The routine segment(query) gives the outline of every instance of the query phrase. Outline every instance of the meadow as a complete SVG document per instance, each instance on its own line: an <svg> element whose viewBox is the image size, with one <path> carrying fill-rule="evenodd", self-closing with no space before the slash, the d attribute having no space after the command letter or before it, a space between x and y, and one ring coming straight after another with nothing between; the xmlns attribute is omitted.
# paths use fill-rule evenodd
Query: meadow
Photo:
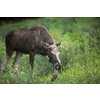
<svg viewBox="0 0 100 100"><path fill-rule="evenodd" d="M51 82L51 79L54 73L54 68L53 64L49 63L48 59L40 55L36 55L35 57L34 68L33 84L100 84L100 18L90 17L92 18L86 17L87 18L79 17L53 17L48 17L44 18L32 19L29 18L23 21L12 23L2 23L0 26L0 66L3 61L5 54L5 45L4 40L5 42L5 37L11 30L21 28L31 28L38 24L43 25L46 27L52 36L55 42L55 44L61 40L62 40L62 42L59 48L60 54L59 58L60 58L62 65L62 73L60 70L59 73L58 78L53 82ZM30 72L29 55L24 54L20 63L19 64L19 68L20 76L18 79L17 77L12 66L13 60L14 62L15 52L9 61L5 71L1 77L0 75L0 84L30 84Z"/></svg>

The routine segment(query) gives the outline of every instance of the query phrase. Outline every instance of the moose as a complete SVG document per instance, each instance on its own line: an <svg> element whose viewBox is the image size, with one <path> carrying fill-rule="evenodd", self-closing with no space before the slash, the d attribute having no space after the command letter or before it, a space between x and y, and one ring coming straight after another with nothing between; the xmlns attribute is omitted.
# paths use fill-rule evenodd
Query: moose
<svg viewBox="0 0 100 100"><path fill-rule="evenodd" d="M2 75L6 67L11 56L13 55L14 51L16 51L16 55L13 63L13 67L15 70L17 76L19 76L18 65L21 59L23 54L29 54L30 68L31 76L30 76L32 81L33 76L34 64L34 59L36 54L40 54L40 55L44 56L49 59L49 62L53 63L55 70L55 72L51 80L52 81L54 81L58 76L58 70L61 70L62 69L61 64L61 60L60 62L59 56L60 52L58 51L58 47L59 47L62 41L62 40L55 45L54 46L54 41L52 37L48 31L45 26L41 25L37 25L32 28L26 29L28 28L16 29L15 29L9 32L5 39L6 48L6 52L4 60L1 65L1 75Z"/></svg>

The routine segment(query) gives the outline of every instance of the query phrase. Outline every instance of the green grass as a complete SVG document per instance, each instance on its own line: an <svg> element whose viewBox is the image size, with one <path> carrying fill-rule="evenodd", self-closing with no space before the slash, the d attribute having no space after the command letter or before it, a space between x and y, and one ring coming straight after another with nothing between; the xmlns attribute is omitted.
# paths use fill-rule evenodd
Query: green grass
<svg viewBox="0 0 100 100"><path fill-rule="evenodd" d="M99 18L53 18L49 17L51 18L41 18L33 20L32 19L28 19L22 22L20 22L12 24L5 24L1 26L0 27L0 64L1 64L4 58L5 54L5 49L4 39L8 32L14 29L21 28L30 28L38 24L44 25L48 29L52 36L55 42L56 43L62 40L62 43L60 47L59 46L60 56L60 61L61 59L63 69L62 72L59 72L59 75L57 79L53 82L51 82L51 79L54 73L54 66L45 58L40 55L36 55L34 65L34 72L33 83L36 84L100 84L100 29ZM12 67L12 62L14 61L15 53L14 54L9 61L9 62L3 75L1 76L0 77L1 78L0 81L1 84L29 84L30 82L30 70L29 59L28 55L23 55L21 62L19 64L20 78L17 78Z"/></svg>

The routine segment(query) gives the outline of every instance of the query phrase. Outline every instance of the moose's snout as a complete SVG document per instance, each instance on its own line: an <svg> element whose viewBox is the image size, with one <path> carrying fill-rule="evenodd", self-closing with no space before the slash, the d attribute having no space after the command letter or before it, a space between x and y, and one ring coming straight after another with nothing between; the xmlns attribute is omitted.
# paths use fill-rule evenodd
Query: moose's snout
<svg viewBox="0 0 100 100"><path fill-rule="evenodd" d="M55 66L56 71L57 70L61 70L62 69L61 64L59 64Z"/></svg>

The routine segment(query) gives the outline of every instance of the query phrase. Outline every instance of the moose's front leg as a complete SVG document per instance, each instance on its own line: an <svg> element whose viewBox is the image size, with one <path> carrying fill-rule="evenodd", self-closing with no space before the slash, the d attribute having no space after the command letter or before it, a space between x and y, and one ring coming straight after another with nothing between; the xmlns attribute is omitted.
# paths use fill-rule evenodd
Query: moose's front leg
<svg viewBox="0 0 100 100"><path fill-rule="evenodd" d="M33 75L34 65L34 61L35 53L34 52L30 52L30 66L31 78L31 82L33 82Z"/></svg>
<svg viewBox="0 0 100 100"><path fill-rule="evenodd" d="M54 81L58 76L58 70L55 69L55 73L51 80L52 81Z"/></svg>

